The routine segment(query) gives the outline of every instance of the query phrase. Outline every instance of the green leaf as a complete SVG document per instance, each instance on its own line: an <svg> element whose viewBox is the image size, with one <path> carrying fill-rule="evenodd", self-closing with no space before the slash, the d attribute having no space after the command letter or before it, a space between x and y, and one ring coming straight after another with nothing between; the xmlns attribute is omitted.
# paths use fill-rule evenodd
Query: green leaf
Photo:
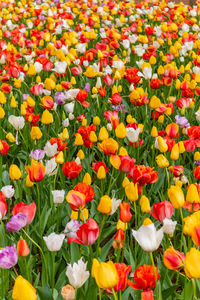
<svg viewBox="0 0 200 300"><path fill-rule="evenodd" d="M173 286L164 290L163 292L162 290L162 295L163 299L168 299L169 296L173 296L173 294L176 290L178 287L178 285L174 285L176 286Z"/></svg>
<svg viewBox="0 0 200 300"><path fill-rule="evenodd" d="M45 287L37 287L37 291L40 298L40 300L54 300L53 297L51 290L48 286L48 285L43 286Z"/></svg>
<svg viewBox="0 0 200 300"><path fill-rule="evenodd" d="M108 242L106 243L104 247L101 248L101 260L104 261L106 260L107 255L109 251L112 246L113 238Z"/></svg>

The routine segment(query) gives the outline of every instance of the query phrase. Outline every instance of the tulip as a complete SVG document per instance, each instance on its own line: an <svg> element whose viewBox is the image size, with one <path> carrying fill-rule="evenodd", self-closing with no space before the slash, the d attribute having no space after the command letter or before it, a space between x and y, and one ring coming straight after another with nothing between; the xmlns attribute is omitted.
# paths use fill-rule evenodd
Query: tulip
<svg viewBox="0 0 200 300"><path fill-rule="evenodd" d="M10 221L6 224L6 230L13 232L17 232L18 231L22 228L26 226L27 222L27 216L23 214L20 211L19 213L11 217Z"/></svg>
<svg viewBox="0 0 200 300"><path fill-rule="evenodd" d="M100 166L97 172L97 178L101 180L101 179L105 179L106 175L105 169L104 166Z"/></svg>
<svg viewBox="0 0 200 300"><path fill-rule="evenodd" d="M68 278L71 285L76 289L80 288L87 280L88 279L90 275L89 271L86 270L87 267L87 263L84 263L82 259L82 257L77 263L73 263L73 266L72 264L68 264L66 272L66 274Z"/></svg>
<svg viewBox="0 0 200 300"><path fill-rule="evenodd" d="M20 117L19 115L19 117L12 115L10 117L9 115L8 121L15 129L15 130L19 131L20 130L24 127L25 123L24 117Z"/></svg>
<svg viewBox="0 0 200 300"><path fill-rule="evenodd" d="M52 193L53 197L53 201L56 205L57 204L63 203L64 199L65 191L63 190L53 190Z"/></svg>
<svg viewBox="0 0 200 300"><path fill-rule="evenodd" d="M15 245L11 245L4 248L0 249L0 268L5 269L9 269L17 264L18 258L17 251Z"/></svg>
<svg viewBox="0 0 200 300"><path fill-rule="evenodd" d="M179 132L179 127L176 123L173 123L169 124L166 128L166 130L165 130L168 136L173 139L176 139L179 135L178 130Z"/></svg>
<svg viewBox="0 0 200 300"><path fill-rule="evenodd" d="M24 257L28 255L29 255L30 251L30 250L26 241L27 240L19 240L17 243L17 252L19 256Z"/></svg>
<svg viewBox="0 0 200 300"><path fill-rule="evenodd" d="M26 167L25 168L28 174L31 181L34 182L38 182L42 180L44 178L45 174L45 166L40 162L36 161L32 161L31 164L31 165L29 168L28 166Z"/></svg>
<svg viewBox="0 0 200 300"><path fill-rule="evenodd" d="M73 242L84 245L91 245L95 243L99 235L99 229L98 225L94 219L90 218L89 218L86 223L82 224L79 228L77 232L77 238L70 237L67 241L70 245L71 242Z"/></svg>
<svg viewBox="0 0 200 300"><path fill-rule="evenodd" d="M43 135L39 127L35 126L34 125L31 129L30 136L31 134L31 139L33 140L37 140L41 139L41 138Z"/></svg>
<svg viewBox="0 0 200 300"><path fill-rule="evenodd" d="M178 144L175 144L172 149L171 151L170 158L172 160L178 160L179 156L179 149Z"/></svg>
<svg viewBox="0 0 200 300"><path fill-rule="evenodd" d="M171 246L166 250L165 250L163 258L164 264L168 269L173 270L179 270L184 266L185 262L185 255L182 253L176 250Z"/></svg>
<svg viewBox="0 0 200 300"><path fill-rule="evenodd" d="M182 190L179 186L171 186L168 190L168 196L170 200L170 201L174 207L175 208L177 209L183 207L184 205L185 200L183 191Z"/></svg>
<svg viewBox="0 0 200 300"><path fill-rule="evenodd" d="M35 216L36 210L36 206L35 202L33 202L28 205L24 204L26 203L21 202L17 204L16 204L13 209L12 212L13 216L17 215L17 214L21 213L26 216L26 226L30 224L33 220Z"/></svg>
<svg viewBox="0 0 200 300"><path fill-rule="evenodd" d="M124 139L126 137L126 133L127 133L126 129L123 123L121 123L116 127L115 132L117 138Z"/></svg>
<svg viewBox="0 0 200 300"><path fill-rule="evenodd" d="M154 125L151 130L151 136L155 138L156 137L158 136L158 132L156 127Z"/></svg>
<svg viewBox="0 0 200 300"><path fill-rule="evenodd" d="M195 184L190 184L189 188L188 188L186 197L186 201L190 203L199 203L200 201L199 193L198 192L197 188Z"/></svg>
<svg viewBox="0 0 200 300"><path fill-rule="evenodd" d="M172 221L171 219L165 218L163 221L163 232L172 236L173 236L177 222L178 221Z"/></svg>
<svg viewBox="0 0 200 300"><path fill-rule="evenodd" d="M135 184L132 182L129 183L129 184L125 186L125 192L127 197L129 201L136 201L138 198L138 190L137 183Z"/></svg>
<svg viewBox="0 0 200 300"><path fill-rule="evenodd" d="M9 169L9 175L11 180L19 180L21 178L22 174L20 170L17 165L13 164L12 164Z"/></svg>
<svg viewBox="0 0 200 300"><path fill-rule="evenodd" d="M160 152L167 152L168 148L168 146L164 139L160 136L158 136L157 142L158 140L158 145Z"/></svg>
<svg viewBox="0 0 200 300"><path fill-rule="evenodd" d="M195 248L191 248L189 252L187 252L185 260L185 268L184 268L186 275L190 278L200 278L200 265L196 262L200 261L200 251Z"/></svg>
<svg viewBox="0 0 200 300"><path fill-rule="evenodd" d="M150 210L150 202L148 198L144 195L140 198L140 202L139 203L141 207L141 211L145 213L149 212Z"/></svg>
<svg viewBox="0 0 200 300"><path fill-rule="evenodd" d="M12 299L15 300L22 300L20 299L27 300L36 300L37 298L37 296L35 288L25 279L20 275L16 278L15 283L13 288Z"/></svg>
<svg viewBox="0 0 200 300"><path fill-rule="evenodd" d="M104 214L110 214L112 211L112 205L111 198L109 196L105 195L101 197L100 200L99 204L97 208L98 211Z"/></svg>
<svg viewBox="0 0 200 300"><path fill-rule="evenodd" d="M7 211L7 204L5 198L6 197L0 197L0 220L6 215ZM3 194L1 193L0 193L1 196Z"/></svg>
<svg viewBox="0 0 200 300"><path fill-rule="evenodd" d="M196 246L197 245L199 248L200 244L200 225L198 225L192 228L192 239Z"/></svg>
<svg viewBox="0 0 200 300"><path fill-rule="evenodd" d="M44 236L43 238L49 251L54 251L52 252L59 251L61 249L65 236L64 234L56 234L57 233L54 233L54 232L47 236Z"/></svg>
<svg viewBox="0 0 200 300"><path fill-rule="evenodd" d="M114 249L121 249L123 247L123 243L125 236L124 232L120 227L117 231L117 232L114 237L114 239L112 245Z"/></svg>
<svg viewBox="0 0 200 300"><path fill-rule="evenodd" d="M160 168L167 168L169 166L169 162L165 156L161 154L156 157L156 162Z"/></svg>
<svg viewBox="0 0 200 300"><path fill-rule="evenodd" d="M60 151L58 155L56 156L56 160L55 158L57 164L63 164L64 162L64 156L63 151Z"/></svg>
<svg viewBox="0 0 200 300"><path fill-rule="evenodd" d="M64 176L68 177L69 179L73 179L77 177L81 171L82 170L82 166L77 164L75 161L70 161L72 162L67 162L63 165L62 169Z"/></svg>
<svg viewBox="0 0 200 300"><path fill-rule="evenodd" d="M103 289L108 289L112 288L118 284L119 280L119 278L117 270L114 263L111 261L98 263L97 259L93 259L92 272L92 277L94 277L98 286Z"/></svg>
<svg viewBox="0 0 200 300"><path fill-rule="evenodd" d="M41 123L46 125L50 124L54 122L53 116L47 109L45 110L44 111L41 118Z"/></svg>
<svg viewBox="0 0 200 300"><path fill-rule="evenodd" d="M119 216L121 221L125 223L127 223L131 220L132 216L131 212L130 211L130 203L124 202L123 200L123 202L119 204L120 208L120 216Z"/></svg>
<svg viewBox="0 0 200 300"><path fill-rule="evenodd" d="M90 174L88 173L87 173L84 175L83 182L84 183L88 185L90 185L92 181L91 178Z"/></svg>
<svg viewBox="0 0 200 300"><path fill-rule="evenodd" d="M98 147L107 155L116 154L119 146L117 142L114 139L110 138L106 138L108 139L104 139L102 143L98 143Z"/></svg>
<svg viewBox="0 0 200 300"><path fill-rule="evenodd" d="M144 251L151 252L157 250L163 238L163 228L157 231L153 223L152 224L146 225L142 225L137 231L133 230L132 229L132 234Z"/></svg>
<svg viewBox="0 0 200 300"><path fill-rule="evenodd" d="M191 236L192 236L192 235L194 228L200 226L200 211L198 211L189 216L184 218L184 225L183 230L184 234Z"/></svg>
<svg viewBox="0 0 200 300"><path fill-rule="evenodd" d="M75 298L75 290L71 285L67 285L63 287L62 286L61 293L63 300L74 300Z"/></svg>
<svg viewBox="0 0 200 300"><path fill-rule="evenodd" d="M165 218L170 219L171 219L172 216L174 212L174 208L172 204L168 201L160 201L162 202L155 203L152 208L153 212L150 212L151 215L162 223Z"/></svg>
<svg viewBox="0 0 200 300"><path fill-rule="evenodd" d="M102 141L106 139L108 139L109 135L105 127L103 127L105 126L101 127L101 129L100 129L98 138L101 142Z"/></svg>

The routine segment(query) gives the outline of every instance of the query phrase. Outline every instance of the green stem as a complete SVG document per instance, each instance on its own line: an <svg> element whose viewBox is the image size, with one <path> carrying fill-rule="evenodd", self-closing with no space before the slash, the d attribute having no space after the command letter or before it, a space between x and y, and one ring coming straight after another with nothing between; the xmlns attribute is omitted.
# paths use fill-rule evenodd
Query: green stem
<svg viewBox="0 0 200 300"><path fill-rule="evenodd" d="M2 228L3 235L4 239L4 246L3 244L3 240L2 243L2 247L5 246L6 240L6 235L4 225L2 219L0 221Z"/></svg>
<svg viewBox="0 0 200 300"><path fill-rule="evenodd" d="M135 217L135 228L137 228L137 214L136 201L134 201L134 205Z"/></svg>
<svg viewBox="0 0 200 300"><path fill-rule="evenodd" d="M99 300L101 300L101 291L100 287L98 287L99 291Z"/></svg>
<svg viewBox="0 0 200 300"><path fill-rule="evenodd" d="M112 289L113 295L115 300L118 300L118 298L113 288Z"/></svg>
<svg viewBox="0 0 200 300"><path fill-rule="evenodd" d="M50 276L52 280L52 288L54 288L55 282L55 254L57 254L53 251L51 251L52 259L52 277L50 273Z"/></svg>
<svg viewBox="0 0 200 300"><path fill-rule="evenodd" d="M100 243L100 239L103 228L106 215L104 214L102 219L101 226L98 239L96 253L96 257L98 257L99 247Z"/></svg>
<svg viewBox="0 0 200 300"><path fill-rule="evenodd" d="M121 248L117 249L117 257L116 262L118 263L120 261L121 249L119 249Z"/></svg>
<svg viewBox="0 0 200 300"><path fill-rule="evenodd" d="M160 299L159 298L158 287L157 276L156 269L153 256L152 252L149 253L150 257L154 272L155 277L155 281L156 295L156 300Z"/></svg>
<svg viewBox="0 0 200 300"><path fill-rule="evenodd" d="M193 300L196 300L197 299L196 294L196 289L195 280L193 279L191 279L193 290Z"/></svg>
<svg viewBox="0 0 200 300"><path fill-rule="evenodd" d="M39 217L38 215L39 219L39 228L41 228L41 224L40 211L40 198L39 185L40 184L36 183L37 192L38 198L38 209Z"/></svg>
<svg viewBox="0 0 200 300"><path fill-rule="evenodd" d="M183 241L183 228L181 230L181 238L180 251L182 251ZM180 212L182 224L182 228L184 225L184 222L182 208L180 208Z"/></svg>

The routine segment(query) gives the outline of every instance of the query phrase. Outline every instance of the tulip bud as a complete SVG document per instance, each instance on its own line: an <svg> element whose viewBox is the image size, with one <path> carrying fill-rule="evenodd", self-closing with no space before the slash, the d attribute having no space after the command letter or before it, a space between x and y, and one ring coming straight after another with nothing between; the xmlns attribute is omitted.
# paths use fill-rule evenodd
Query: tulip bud
<svg viewBox="0 0 200 300"><path fill-rule="evenodd" d="M85 157L84 152L80 149L77 154L77 157L81 160L83 160Z"/></svg>
<svg viewBox="0 0 200 300"><path fill-rule="evenodd" d="M122 183L122 187L125 188L130 182L128 178L126 177L125 177Z"/></svg>
<svg viewBox="0 0 200 300"><path fill-rule="evenodd" d="M100 166L97 172L97 178L101 180L101 179L105 179L106 175L105 169L104 166Z"/></svg>
<svg viewBox="0 0 200 300"><path fill-rule="evenodd" d="M153 125L151 132L151 136L155 138L156 137L158 136L158 132L156 127L154 126Z"/></svg>
<svg viewBox="0 0 200 300"><path fill-rule="evenodd" d="M170 201L174 207L175 208L177 209L183 207L184 205L185 200L183 191L182 190L179 186L171 186L168 190L168 196Z"/></svg>
<svg viewBox="0 0 200 300"><path fill-rule="evenodd" d="M37 140L41 139L42 135L43 135L39 127L35 126L34 125L31 129L30 136L31 134L31 139L33 140Z"/></svg>
<svg viewBox="0 0 200 300"><path fill-rule="evenodd" d="M23 257L29 255L30 251L30 250L26 241L27 240L19 240L17 243L17 251L19 256Z"/></svg>
<svg viewBox="0 0 200 300"><path fill-rule="evenodd" d="M123 123L121 123L116 127L115 132L117 138L124 139L126 136L126 129Z"/></svg>
<svg viewBox="0 0 200 300"><path fill-rule="evenodd" d="M118 229L116 235L115 233L114 239L112 245L114 249L121 249L123 247L123 243L125 236L124 231L122 229Z"/></svg>
<svg viewBox="0 0 200 300"><path fill-rule="evenodd" d="M160 115L158 119L158 123L161 124L164 122L164 115Z"/></svg>
<svg viewBox="0 0 200 300"><path fill-rule="evenodd" d="M120 157L121 156L125 156L128 155L127 151L124 147L120 147L119 152Z"/></svg>
<svg viewBox="0 0 200 300"><path fill-rule="evenodd" d="M6 140L7 138L10 143L14 143L16 141L15 138L11 132L9 132L6 136Z"/></svg>
<svg viewBox="0 0 200 300"><path fill-rule="evenodd" d="M75 298L75 290L72 286L68 284L69 285L64 286L61 291L61 293L63 300L74 300Z"/></svg>
<svg viewBox="0 0 200 300"><path fill-rule="evenodd" d="M87 172L84 176L83 181L83 183L87 183L85 184L90 185L92 181L91 178L90 174L88 173Z"/></svg>
<svg viewBox="0 0 200 300"><path fill-rule="evenodd" d="M178 144L175 144L172 149L171 151L170 158L172 160L178 160L179 156L179 148Z"/></svg>
<svg viewBox="0 0 200 300"><path fill-rule="evenodd" d="M83 141L81 134L77 133L75 139L75 145L78 146L83 145L84 142Z"/></svg>
<svg viewBox="0 0 200 300"><path fill-rule="evenodd" d="M104 214L110 214L112 211L112 205L111 198L109 196L105 195L101 197L100 200L99 204L97 208L98 211Z"/></svg>
<svg viewBox="0 0 200 300"><path fill-rule="evenodd" d="M158 145L160 152L164 152L163 153L167 152L168 148L168 146L165 141L162 137L158 136Z"/></svg>
<svg viewBox="0 0 200 300"><path fill-rule="evenodd" d="M138 192L137 183L135 184L132 182L129 183L129 184L125 186L125 192L127 197L129 201L136 201L138 198Z"/></svg>
<svg viewBox="0 0 200 300"><path fill-rule="evenodd" d="M17 165L13 164L12 164L9 169L9 175L11 180L19 180L22 176L22 174L20 170Z"/></svg>
<svg viewBox="0 0 200 300"><path fill-rule="evenodd" d="M93 124L97 126L101 125L100 124L100 118L97 116L93 118Z"/></svg>
<svg viewBox="0 0 200 300"><path fill-rule="evenodd" d="M105 126L101 127L101 129L100 129L98 138L101 142L102 141L108 138L109 136L109 135L105 127L103 127Z"/></svg>
<svg viewBox="0 0 200 300"><path fill-rule="evenodd" d="M97 137L95 132L93 131L91 131L89 138L90 141L94 143L97 142Z"/></svg>
<svg viewBox="0 0 200 300"><path fill-rule="evenodd" d="M187 202L192 203L200 203L200 199L197 188L195 184L191 184L188 189L187 191L186 200Z"/></svg>
<svg viewBox="0 0 200 300"><path fill-rule="evenodd" d="M179 153L181 154L185 152L185 147L183 142L181 140L178 144L179 148Z"/></svg>
<svg viewBox="0 0 200 300"><path fill-rule="evenodd" d="M64 162L64 158L63 151L60 151L58 155L57 155L55 160L57 164L63 164Z"/></svg>
<svg viewBox="0 0 200 300"><path fill-rule="evenodd" d="M123 202L119 204L120 208L120 216L119 216L121 221L125 223L127 223L131 220L132 216L131 212L130 211L130 203L128 203L124 201Z"/></svg>
<svg viewBox="0 0 200 300"><path fill-rule="evenodd" d="M196 161L200 160L200 152L195 152L194 155L194 160Z"/></svg>
<svg viewBox="0 0 200 300"><path fill-rule="evenodd" d="M148 198L144 195L140 198L140 199L139 203L141 207L141 211L144 213L148 213L149 212L151 208L150 207L150 202Z"/></svg>
<svg viewBox="0 0 200 300"><path fill-rule="evenodd" d="M165 156L161 154L156 157L156 162L160 168L167 168L169 166L169 162Z"/></svg>

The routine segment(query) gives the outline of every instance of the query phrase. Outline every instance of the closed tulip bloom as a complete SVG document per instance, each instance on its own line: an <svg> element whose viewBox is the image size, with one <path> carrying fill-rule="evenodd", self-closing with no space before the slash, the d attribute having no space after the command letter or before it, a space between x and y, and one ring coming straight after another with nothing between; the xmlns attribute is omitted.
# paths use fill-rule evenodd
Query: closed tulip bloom
<svg viewBox="0 0 200 300"><path fill-rule="evenodd" d="M20 299L27 300L36 300L37 298L37 296L35 288L24 278L20 275L16 278L15 283L13 288L12 299L15 300L22 300Z"/></svg>
<svg viewBox="0 0 200 300"><path fill-rule="evenodd" d="M170 158L172 160L178 160L179 156L179 148L178 144L175 144L172 149L171 151Z"/></svg>
<svg viewBox="0 0 200 300"><path fill-rule="evenodd" d="M112 205L111 198L107 195L105 195L101 197L100 200L99 204L97 208L98 211L104 214L110 214L112 211Z"/></svg>
<svg viewBox="0 0 200 300"><path fill-rule="evenodd" d="M56 163L59 164L63 164L64 162L64 156L63 151L60 151L56 157Z"/></svg>
<svg viewBox="0 0 200 300"><path fill-rule="evenodd" d="M105 179L106 175L105 169L104 166L100 166L97 172L97 178L101 180L101 179Z"/></svg>
<svg viewBox="0 0 200 300"><path fill-rule="evenodd" d="M61 293L63 300L74 300L75 298L75 290L71 285L67 285L63 287L62 288Z"/></svg>
<svg viewBox="0 0 200 300"><path fill-rule="evenodd" d="M30 251L30 250L26 241L27 240L19 240L17 243L17 251L19 256L24 257L28 255L29 255Z"/></svg>
<svg viewBox="0 0 200 300"><path fill-rule="evenodd" d="M171 270L179 270L184 266L185 262L185 255L182 253L176 250L171 246L164 252L163 259L165 267Z"/></svg>
<svg viewBox="0 0 200 300"><path fill-rule="evenodd" d="M87 263L84 263L81 257L77 263L73 263L73 266L72 264L68 264L66 272L66 274L68 278L71 285L76 289L80 288L88 279L90 275L89 271L86 270L87 266Z"/></svg>
<svg viewBox="0 0 200 300"><path fill-rule="evenodd" d="M177 221L172 221L171 219L165 218L163 221L163 232L171 236L173 236L177 223Z"/></svg>
<svg viewBox="0 0 200 300"><path fill-rule="evenodd" d="M31 139L33 140L37 140L41 139L42 135L43 135L39 127L37 126L33 126L31 129L30 136L31 134Z"/></svg>
<svg viewBox="0 0 200 300"><path fill-rule="evenodd" d="M156 137L158 136L158 132L156 127L154 125L151 130L151 136L155 138Z"/></svg>
<svg viewBox="0 0 200 300"><path fill-rule="evenodd" d="M114 263L112 261L104 262L99 263L96 258L93 259L92 271L92 275L95 279L98 286L103 289L107 289L112 288L118 284L119 280L119 278L117 270Z"/></svg>
<svg viewBox="0 0 200 300"><path fill-rule="evenodd" d="M189 188L188 188L186 197L186 201L190 203L199 203L200 201L200 199L197 188L195 184L190 184Z"/></svg>
<svg viewBox="0 0 200 300"><path fill-rule="evenodd" d="M137 183L135 184L132 182L129 183L129 184L125 186L125 192L127 197L129 201L136 201L138 198L138 192Z"/></svg>
<svg viewBox="0 0 200 300"><path fill-rule="evenodd" d="M83 182L84 183L88 185L89 185L93 182L92 181L91 177L89 173L87 173L84 175Z"/></svg>
<svg viewBox="0 0 200 300"><path fill-rule="evenodd" d="M185 262L185 268L184 268L186 275L190 278L200 278L200 264L198 263L200 260L200 251L195 248L191 248L189 252L187 252Z"/></svg>
<svg viewBox="0 0 200 300"><path fill-rule="evenodd" d="M170 138L175 139L179 136L179 127L176 123L172 123L168 125L167 124L166 130L165 130L167 134Z"/></svg>
<svg viewBox="0 0 200 300"><path fill-rule="evenodd" d="M112 245L114 249L121 249L123 247L123 243L125 236L124 232L120 227L117 231L117 232L114 237L114 239Z"/></svg>
<svg viewBox="0 0 200 300"><path fill-rule="evenodd" d="M12 164L9 169L9 175L11 180L19 180L21 178L22 174L18 166L14 164Z"/></svg>
<svg viewBox="0 0 200 300"><path fill-rule="evenodd" d="M13 209L12 212L13 216L17 215L17 214L21 213L26 216L26 226L30 224L33 220L35 216L36 212L36 206L35 202L33 202L28 205L22 202L21 202L17 204L16 204Z"/></svg>
<svg viewBox="0 0 200 300"><path fill-rule="evenodd" d="M161 154L156 157L156 161L157 165L161 168L167 168L169 166L169 162L165 156Z"/></svg>
<svg viewBox="0 0 200 300"><path fill-rule="evenodd" d="M43 238L49 251L55 252L53 251L59 251L61 249L65 236L64 234L56 234L57 233L54 233L54 232L47 236L44 236Z"/></svg>
<svg viewBox="0 0 200 300"><path fill-rule="evenodd" d="M73 179L77 177L78 177L78 176L82 169L82 166L78 164L74 161L70 161L72 162L67 162L63 165L62 169L64 176L68 177L69 179Z"/></svg>
<svg viewBox="0 0 200 300"><path fill-rule="evenodd" d="M194 228L200 226L200 211L198 211L194 213L189 216L184 218L184 225L183 230L184 234L191 236L192 236L192 235Z"/></svg>
<svg viewBox="0 0 200 300"><path fill-rule="evenodd" d="M161 153L162 152L164 153L167 152L168 148L168 146L164 139L160 136L159 135L157 140L158 142L158 147Z"/></svg>
<svg viewBox="0 0 200 300"><path fill-rule="evenodd" d="M63 203L64 199L65 191L63 190L53 190L52 193L53 197L53 201L56 205L57 204Z"/></svg>
<svg viewBox="0 0 200 300"><path fill-rule="evenodd" d="M21 228L25 227L27 223L27 219L26 215L25 215L20 212L19 213L11 217L11 218L7 224L6 225L6 230L9 231L14 232L18 232Z"/></svg>
<svg viewBox="0 0 200 300"><path fill-rule="evenodd" d="M101 126L101 130L100 128L98 139L101 141L106 140L104 139L108 139L109 135L108 132L104 126L102 128Z"/></svg>
<svg viewBox="0 0 200 300"><path fill-rule="evenodd" d="M123 123L121 123L116 127L115 132L117 138L124 139L126 136L126 132L127 134L126 129L126 128Z"/></svg>
<svg viewBox="0 0 200 300"><path fill-rule="evenodd" d="M125 223L128 223L131 219L132 215L130 211L130 203L128 203L124 201L123 202L119 204L120 208L120 216L119 216L121 221Z"/></svg>
<svg viewBox="0 0 200 300"><path fill-rule="evenodd" d="M30 167L26 166L25 168L28 174L31 181L33 182L37 182L42 181L43 177L44 179L45 173L45 166L40 162L36 161L32 161Z"/></svg>
<svg viewBox="0 0 200 300"><path fill-rule="evenodd" d="M157 231L153 223L152 224L146 225L142 225L137 231L133 230L132 229L132 234L144 251L151 252L152 252L158 249L163 238L163 228Z"/></svg>
<svg viewBox="0 0 200 300"><path fill-rule="evenodd" d="M168 190L168 196L170 201L174 207L174 208L178 209L184 206L185 201L184 194L182 190L179 186L171 186Z"/></svg>
<svg viewBox="0 0 200 300"><path fill-rule="evenodd" d="M150 202L148 198L144 195L140 198L140 202L139 202L141 209L141 211L145 213L149 212L151 208L150 207Z"/></svg>
<svg viewBox="0 0 200 300"><path fill-rule="evenodd" d="M15 129L16 130L20 130L24 127L25 123L24 117L18 116L19 117L12 115L10 117L9 115L8 121Z"/></svg>

